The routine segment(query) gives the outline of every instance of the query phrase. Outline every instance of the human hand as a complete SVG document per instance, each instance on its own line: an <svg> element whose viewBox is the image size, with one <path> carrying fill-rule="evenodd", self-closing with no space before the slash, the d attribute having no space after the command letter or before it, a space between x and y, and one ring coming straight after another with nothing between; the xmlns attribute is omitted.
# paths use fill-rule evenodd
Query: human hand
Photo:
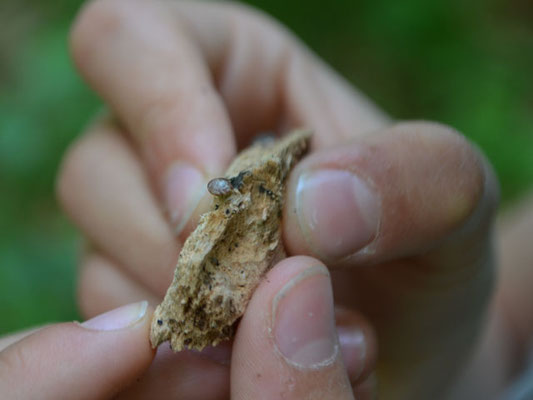
<svg viewBox="0 0 533 400"><path fill-rule="evenodd" d="M390 126L389 120L273 21L240 6L214 3L107 1L89 3L74 26L72 37L73 56L82 74L109 105L118 123L105 120L95 123L68 153L59 182L59 194L65 208L93 245L83 262L80 284L80 305L88 316L133 299L148 298L156 304L170 282L180 246L194 224L194 212L208 179L221 173L238 148L244 147L258 130L284 131L294 126L310 127L315 131L312 153L295 168L289 181L284 217L284 241L289 254L308 254L323 260L331 270L336 303L355 313L363 313L376 328L380 347L380 393L383 398L423 398L443 391L475 343L491 288L492 274L489 236L493 210L497 201L497 186L486 162L461 135L443 126L426 123L410 123ZM159 203L167 210L169 224Z"/></svg>
<svg viewBox="0 0 533 400"><path fill-rule="evenodd" d="M79 400L160 398L225 399L230 383L232 399L308 398L311 394L325 400L354 398L348 372L340 355L340 348L335 328L334 309L331 285L327 268L311 257L293 257L280 262L267 275L254 294L242 320L233 347L231 375L224 365L213 363L217 353L203 354L203 359L193 352L185 351L171 358L180 358L180 363L170 359L168 349L157 367L148 369L155 352L151 349L148 337L152 310L145 301L120 307L80 324L75 322L54 325L0 339L0 392L5 399L44 400L75 399ZM364 385L358 388L362 399L369 398ZM168 366L173 366L186 375L170 374ZM289 337L302 339L296 342L288 341ZM205 385L205 378L209 378L209 385Z"/></svg>
<svg viewBox="0 0 533 400"><path fill-rule="evenodd" d="M0 339L0 391L2 399L46 400L71 399L90 400L111 398L134 381L142 372L148 368L154 356L147 337L149 333L152 311L146 301L124 306L80 324L75 322L58 324Z"/></svg>

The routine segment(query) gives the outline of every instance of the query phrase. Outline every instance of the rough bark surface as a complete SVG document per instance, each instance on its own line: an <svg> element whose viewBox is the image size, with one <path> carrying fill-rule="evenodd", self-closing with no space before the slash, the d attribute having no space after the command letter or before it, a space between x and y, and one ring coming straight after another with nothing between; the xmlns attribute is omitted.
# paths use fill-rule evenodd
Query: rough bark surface
<svg viewBox="0 0 533 400"><path fill-rule="evenodd" d="M155 311L151 328L151 343L154 348L165 341L169 341L174 352L185 348L202 350L205 346L214 345L232 336L234 323L242 316L253 291L263 276L274 263L285 256L281 238L281 220L286 179L292 167L306 151L311 134L307 131L295 131L280 140L261 140L241 153L228 168L225 178L210 184L210 192L214 193L213 209L201 216L198 226L186 241L179 257L173 281L162 302Z"/></svg>

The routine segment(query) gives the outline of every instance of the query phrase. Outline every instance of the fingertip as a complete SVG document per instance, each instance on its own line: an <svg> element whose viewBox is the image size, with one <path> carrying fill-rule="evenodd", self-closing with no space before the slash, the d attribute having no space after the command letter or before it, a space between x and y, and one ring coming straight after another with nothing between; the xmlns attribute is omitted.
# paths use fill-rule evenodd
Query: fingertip
<svg viewBox="0 0 533 400"><path fill-rule="evenodd" d="M350 383L340 353L334 318L333 298L328 270L322 263L310 257L301 256L286 259L277 264L267 275L254 294L240 323L235 340L232 361L232 395L236 398L256 398L260 395L278 396L281 392L288 399L304 398L312 393L321 398L350 398L351 394Z"/></svg>
<svg viewBox="0 0 533 400"><path fill-rule="evenodd" d="M99 316L83 323L69 323L57 324L40 330L9 347L0 353L0 392L13 395L9 398L46 399L71 398L75 392L75 397L80 399L109 398L134 381L150 364L154 356L154 352L149 343L149 323L152 311L145 302L126 306Z"/></svg>
<svg viewBox="0 0 533 400"><path fill-rule="evenodd" d="M328 263L329 267L378 262L396 257L413 255L434 245L444 238L462 230L471 219L475 219L474 229L481 227L478 220L488 220L497 198L494 180L487 162L467 139L451 128L438 124L426 122L410 122L396 125L378 132L358 137L344 145L315 152L299 163L292 173L288 182L283 225L284 242L289 253L313 255Z"/></svg>

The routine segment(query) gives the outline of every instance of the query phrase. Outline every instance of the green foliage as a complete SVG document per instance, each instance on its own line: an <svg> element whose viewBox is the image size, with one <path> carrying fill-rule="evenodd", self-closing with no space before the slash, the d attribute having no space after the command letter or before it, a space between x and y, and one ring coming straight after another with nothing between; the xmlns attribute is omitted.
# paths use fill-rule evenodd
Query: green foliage
<svg viewBox="0 0 533 400"><path fill-rule="evenodd" d="M311 47L395 118L437 120L455 127L480 146L492 162L501 180L504 202L517 197L533 184L533 79L533 32L524 1L395 0L337 1L326 6L322 1L254 0L247 2L263 9L288 26ZM15 14L38 16L32 27L7 54L8 66L2 68L0 57L0 301L2 312L0 334L48 321L77 318L74 293L76 256L79 239L59 211L54 198L54 178L64 150L99 106L98 101L81 82L69 61L66 44L68 28L81 1L40 2L28 0ZM0 34L10 23L0 19Z"/></svg>
<svg viewBox="0 0 533 400"><path fill-rule="evenodd" d="M94 112L98 103L94 95L88 91L74 71L68 58L66 40L68 27L66 22L62 25L43 25L20 48L14 55L15 74L10 82L3 81L0 97L0 301L2 312L0 334L6 332L48 322L77 318L74 288L76 253L78 239L73 228L60 213L54 198L54 184L56 172L64 150Z"/></svg>

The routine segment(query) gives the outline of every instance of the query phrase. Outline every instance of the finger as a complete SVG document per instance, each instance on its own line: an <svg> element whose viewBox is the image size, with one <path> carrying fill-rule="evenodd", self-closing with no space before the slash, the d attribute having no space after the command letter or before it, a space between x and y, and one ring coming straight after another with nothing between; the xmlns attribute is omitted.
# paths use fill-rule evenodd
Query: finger
<svg viewBox="0 0 533 400"><path fill-rule="evenodd" d="M270 398L300 399L305 398L336 399L353 398L348 375L341 356L334 318L333 298L328 270L317 260L307 257L293 257L285 260L276 265L267 275L255 292L240 323L235 339L232 357L231 382L231 391L233 399Z"/></svg>
<svg viewBox="0 0 533 400"><path fill-rule="evenodd" d="M79 307L84 317L90 318L109 310L131 303L140 301L146 299L151 306L157 306L160 302L161 298L150 291L143 285L135 280L125 272L125 268L103 255L95 252L92 252L84 256L81 262L77 295Z"/></svg>
<svg viewBox="0 0 533 400"><path fill-rule="evenodd" d="M128 268L126 272L136 280L143 283L152 293L162 296L170 283L180 247L155 200L140 162L129 145L109 122L102 121L90 128L88 133L71 147L62 165L58 180L58 196L64 208L70 217L82 230L97 248L117 261L118 265Z"/></svg>
<svg viewBox="0 0 533 400"><path fill-rule="evenodd" d="M366 381L375 368L377 359L377 342L374 330L366 319L358 312L340 307L335 307L335 317L340 348L342 358L348 374L352 387L356 387Z"/></svg>
<svg viewBox="0 0 533 400"><path fill-rule="evenodd" d="M228 398L229 388L229 358L231 347L226 343L216 348L210 348L202 352L185 351L175 354L165 345L160 347L154 360L146 372L131 385L128 389L123 391L115 398L134 399L153 398L158 397L212 400ZM92 316L108 309L142 297L143 294L151 297L150 305L156 305L161 301L150 293L142 286L123 273L121 269L104 256L95 253L91 253L83 258L79 289L80 306L85 316ZM207 380L209 385L201 384Z"/></svg>
<svg viewBox="0 0 533 400"><path fill-rule="evenodd" d="M221 99L213 85L212 78L205 62L176 19L162 3L138 1L92 1L84 8L74 25L71 39L73 56L81 72L87 80L111 107L137 144L155 178L156 184L180 231L204 192L208 176L220 174L235 154L235 145L230 122Z"/></svg>
<svg viewBox="0 0 533 400"><path fill-rule="evenodd" d="M36 399L40 400L73 398L82 399L102 399L111 397L130 384L149 366L154 354L148 340L151 313L148 309L146 301L123 307L97 317L82 324L68 323L50 326L39 331L12 345L0 353L0 392L5 398Z"/></svg>
<svg viewBox="0 0 533 400"><path fill-rule="evenodd" d="M299 164L293 172L288 187L288 197L284 214L284 237L288 250L293 254L312 254L337 265L351 265L355 263L376 262L419 254L433 248L454 232L458 233L461 228L485 232L490 215L497 201L497 185L481 155L459 134L441 125L425 123L405 123L383 131L354 140L341 147L314 154Z"/></svg>
<svg viewBox="0 0 533 400"><path fill-rule="evenodd" d="M221 100L213 87L210 73L200 54L176 20L160 2L148 3L140 1L92 1L83 9L73 27L71 40L73 56L81 71L90 83L111 106L136 140L144 144L158 173L164 172L168 164L178 159L206 168L207 172L217 172L226 165L234 152L231 127Z"/></svg>

